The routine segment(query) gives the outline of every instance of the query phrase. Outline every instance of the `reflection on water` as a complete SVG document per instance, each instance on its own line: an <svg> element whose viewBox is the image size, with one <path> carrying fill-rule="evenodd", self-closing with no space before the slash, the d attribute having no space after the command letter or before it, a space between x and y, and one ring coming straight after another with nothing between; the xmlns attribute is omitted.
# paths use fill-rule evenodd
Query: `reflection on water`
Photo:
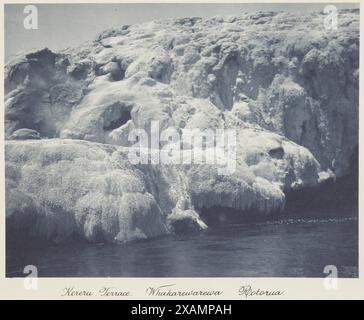
<svg viewBox="0 0 364 320"><path fill-rule="evenodd" d="M289 219L272 222L233 225L217 229L211 229L202 233L167 237L121 245L80 245L54 246L46 248L21 251L7 248L7 277L24 276L22 272L25 265L37 265L39 277L324 277L323 270L326 265L337 265L339 277L358 277L358 222L356 218L314 220L306 219Z"/></svg>

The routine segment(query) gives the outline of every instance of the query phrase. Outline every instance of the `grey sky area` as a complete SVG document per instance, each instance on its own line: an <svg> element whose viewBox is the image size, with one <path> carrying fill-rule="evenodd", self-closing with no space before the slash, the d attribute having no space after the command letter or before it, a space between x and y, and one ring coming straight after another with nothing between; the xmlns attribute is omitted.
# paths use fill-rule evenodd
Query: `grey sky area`
<svg viewBox="0 0 364 320"><path fill-rule="evenodd" d="M85 41L93 39L98 33L106 29L123 25L159 19L194 16L207 17L235 14L248 11L300 11L305 12L313 10L322 11L326 4L314 3L316 4L42 4L36 5L38 9L38 30L26 30L23 25L25 15L23 11L25 5L17 4L11 4L5 5L5 60L17 53L23 51L37 50L46 47L55 51L77 45ZM334 4L339 8L358 8L359 4Z"/></svg>

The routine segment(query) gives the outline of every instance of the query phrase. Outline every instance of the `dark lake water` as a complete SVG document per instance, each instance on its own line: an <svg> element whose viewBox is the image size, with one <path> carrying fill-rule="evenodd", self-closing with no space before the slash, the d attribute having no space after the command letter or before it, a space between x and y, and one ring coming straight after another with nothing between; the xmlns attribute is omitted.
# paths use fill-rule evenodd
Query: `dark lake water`
<svg viewBox="0 0 364 320"><path fill-rule="evenodd" d="M23 271L24 265L36 265L39 277L324 277L323 269L327 265L337 265L339 277L358 277L358 222L356 218L307 219L286 219L277 221L227 226L209 230L201 233L169 236L121 245L84 244L63 246L55 246L39 249L29 249L22 251L7 248L6 272L8 277L24 276Z"/></svg>

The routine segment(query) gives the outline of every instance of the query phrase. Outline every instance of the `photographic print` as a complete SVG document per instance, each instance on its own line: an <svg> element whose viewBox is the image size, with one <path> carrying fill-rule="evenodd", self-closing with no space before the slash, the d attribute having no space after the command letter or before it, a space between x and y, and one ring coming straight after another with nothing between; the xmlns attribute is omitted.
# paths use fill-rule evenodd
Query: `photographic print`
<svg viewBox="0 0 364 320"><path fill-rule="evenodd" d="M359 3L317 3L28 3L5 3L4 8L4 107L6 278L19 278L33 272L40 278L207 278L324 278L330 275L339 278L359 278L358 156L359 150Z"/></svg>

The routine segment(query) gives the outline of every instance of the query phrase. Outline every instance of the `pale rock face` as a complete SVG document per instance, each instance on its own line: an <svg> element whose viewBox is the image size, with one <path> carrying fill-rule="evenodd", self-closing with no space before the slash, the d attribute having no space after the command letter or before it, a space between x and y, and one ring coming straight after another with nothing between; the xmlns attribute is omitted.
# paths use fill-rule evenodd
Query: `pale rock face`
<svg viewBox="0 0 364 320"><path fill-rule="evenodd" d="M289 188L292 181L303 181L305 185L316 182L318 178L319 165L309 151L291 142L283 142L281 137L265 133L265 137L254 136L261 144L252 146L242 143L238 157L236 173L225 176L219 174L215 165L201 164L197 165L169 165L131 164L128 158L128 148L79 140L46 139L39 141L10 141L6 142L7 218L7 231L10 238L15 236L20 229L24 237L38 236L56 242L64 241L75 235L91 241L122 242L168 234L172 232L196 231L206 229L206 225L199 217L199 210L222 206L242 211L255 208L258 214L267 214L280 211L284 205L285 197L282 189ZM276 145L282 145L286 153L272 156L268 152L277 149Z"/></svg>
<svg viewBox="0 0 364 320"><path fill-rule="evenodd" d="M359 14L356 10L340 12L338 32L324 30L322 13L301 14L287 13L249 13L234 17L217 17L210 19L191 18L151 22L105 31L92 42L56 54L46 49L15 58L5 67L5 122L6 136L9 140L20 130L36 130L41 138L52 138L39 141L6 141L7 181L7 216L10 233L22 231L29 236L40 235L53 241L62 241L75 234L92 241L120 242L156 236L179 230L202 230L208 226L198 217L200 210L216 207L224 207L243 211L254 207L261 215L279 211L284 207L286 191L316 184L328 177L341 176L349 172L350 158L358 144L358 98ZM127 153L131 144L127 137L134 128L150 130L152 120L159 121L160 130L171 127L178 129L237 129L237 171L231 176L220 176L214 167L206 164L186 166L148 165L133 166L128 162Z"/></svg>

